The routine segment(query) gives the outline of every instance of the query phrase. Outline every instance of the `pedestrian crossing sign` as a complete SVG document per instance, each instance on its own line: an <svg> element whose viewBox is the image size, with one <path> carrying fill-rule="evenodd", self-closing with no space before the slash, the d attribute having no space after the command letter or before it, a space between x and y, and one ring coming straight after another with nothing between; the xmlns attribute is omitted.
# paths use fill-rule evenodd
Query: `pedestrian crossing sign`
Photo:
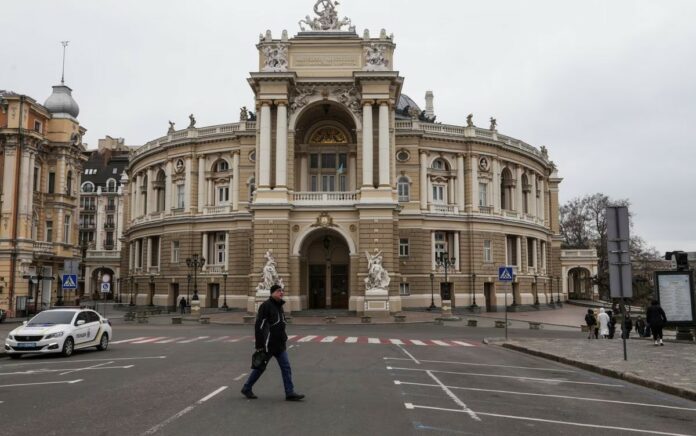
<svg viewBox="0 0 696 436"><path fill-rule="evenodd" d="M513 267L503 266L505 267L499 267L499 272L498 277L499 281L504 282L512 282L514 273L513 272Z"/></svg>
<svg viewBox="0 0 696 436"><path fill-rule="evenodd" d="M65 289L77 289L77 275L75 274L65 274L62 278L62 288Z"/></svg>

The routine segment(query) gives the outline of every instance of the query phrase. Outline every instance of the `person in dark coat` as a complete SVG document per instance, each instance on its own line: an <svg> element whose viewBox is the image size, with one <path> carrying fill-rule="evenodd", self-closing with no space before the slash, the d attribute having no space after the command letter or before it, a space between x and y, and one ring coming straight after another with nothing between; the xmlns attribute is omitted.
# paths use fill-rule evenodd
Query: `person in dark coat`
<svg viewBox="0 0 696 436"><path fill-rule="evenodd" d="M186 305L186 299L182 297L180 300L179 304L181 313L183 315L184 313L185 315L187 303Z"/></svg>
<svg viewBox="0 0 696 436"><path fill-rule="evenodd" d="M617 321L615 316L614 315L615 312L613 310L609 310L606 312L609 317L609 333L608 337L609 339L613 339L615 334L616 327L616 323Z"/></svg>
<svg viewBox="0 0 696 436"><path fill-rule="evenodd" d="M635 323L636 329L640 337L644 337L646 336L645 332L646 324L644 319L640 316L639 315Z"/></svg>
<svg viewBox="0 0 696 436"><path fill-rule="evenodd" d="M594 335L595 326L597 325L597 321L595 317L594 313L592 309L588 309L588 311L586 315L585 316L585 321L587 325L588 329L588 339L592 339Z"/></svg>
<svg viewBox="0 0 696 436"><path fill-rule="evenodd" d="M653 300L650 307L649 306L646 312L646 320L652 332L655 345L663 346L663 334L662 330L667 321L666 314L659 304L658 300Z"/></svg>
<svg viewBox="0 0 696 436"><path fill-rule="evenodd" d="M622 339L629 339L630 337L630 333L633 328L633 323L629 313L627 313L626 312L624 321L622 323Z"/></svg>
<svg viewBox="0 0 696 436"><path fill-rule="evenodd" d="M282 298L285 290L279 285L273 285L270 290L270 298L261 304L258 310L255 326L255 344L256 351L265 351L269 357L275 357L280 367L287 401L301 401L305 396L295 392L292 380L290 363L286 349L287 335L285 331L286 323L283 308L285 302ZM261 376L265 369L253 369L241 392L247 399L256 399L257 397L252 390L253 386Z"/></svg>

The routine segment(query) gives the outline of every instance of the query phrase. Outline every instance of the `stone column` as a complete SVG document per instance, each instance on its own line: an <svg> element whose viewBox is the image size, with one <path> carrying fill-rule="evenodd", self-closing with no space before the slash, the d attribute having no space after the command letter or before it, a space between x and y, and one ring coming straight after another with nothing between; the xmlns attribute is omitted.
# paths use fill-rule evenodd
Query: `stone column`
<svg viewBox="0 0 696 436"><path fill-rule="evenodd" d="M205 156L198 156L198 212L201 213L204 209L206 202L206 196L205 173Z"/></svg>
<svg viewBox="0 0 696 436"><path fill-rule="evenodd" d="M464 156L460 154L457 157L457 201L460 213L464 211L465 207L465 185Z"/></svg>
<svg viewBox="0 0 696 436"><path fill-rule="evenodd" d="M283 101L277 101L277 114L276 157L276 173L275 188L287 188L287 141L287 102Z"/></svg>
<svg viewBox="0 0 696 436"><path fill-rule="evenodd" d="M534 272L535 274L539 274L538 263L538 243L539 243L538 239L534 238L533 241L533 266Z"/></svg>
<svg viewBox="0 0 696 436"><path fill-rule="evenodd" d="M206 261L202 267L202 271L206 271L210 261L208 254L209 234L204 232L203 234L202 232L202 251L201 256L206 259Z"/></svg>
<svg viewBox="0 0 696 436"><path fill-rule="evenodd" d="M30 160L30 156L28 152L25 151L21 153L21 170L20 184L18 192L19 198L19 214L27 214L28 210L28 199L27 192L31 193L32 189L28 185L28 176ZM6 201L11 198L8 194ZM63 193L66 191L63 188ZM20 238L21 235L17 234ZM74 179L73 184L75 183Z"/></svg>
<svg viewBox="0 0 696 436"><path fill-rule="evenodd" d="M303 153L300 157L300 192L308 192L308 157L306 153Z"/></svg>
<svg viewBox="0 0 696 436"><path fill-rule="evenodd" d="M520 216L522 215L524 210L523 205L523 190L522 181L523 169L521 165L517 165L516 172L516 195L515 199L516 203L514 210L517 210Z"/></svg>
<svg viewBox="0 0 696 436"><path fill-rule="evenodd" d="M146 267L146 272L149 273L150 269L150 267L154 266L152 263L153 254L152 245L152 238L148 236L147 241L146 263L145 265Z"/></svg>
<svg viewBox="0 0 696 436"><path fill-rule="evenodd" d="M229 235L229 231L225 233L225 256L224 271L229 271L229 252L230 254L229 243L230 240Z"/></svg>
<svg viewBox="0 0 696 436"><path fill-rule="evenodd" d="M492 198L493 209L495 213L500 213L501 207L501 195L500 188L501 190L500 170L500 166L497 159L492 162L493 177Z"/></svg>
<svg viewBox="0 0 696 436"><path fill-rule="evenodd" d="M185 160L185 165L186 177L184 182L185 190L185 203L184 208L186 212L191 212L193 205L193 197L192 186L193 168L192 158L188 156Z"/></svg>
<svg viewBox="0 0 696 436"><path fill-rule="evenodd" d="M420 193L420 206L421 210L426 210L428 207L428 196L427 169L427 151L421 151L420 154L419 175Z"/></svg>
<svg viewBox="0 0 696 436"><path fill-rule="evenodd" d="M523 239L519 236L516 236L516 252L517 250L516 257L516 262L518 273L522 271L522 260L521 243L521 239Z"/></svg>
<svg viewBox="0 0 696 436"><path fill-rule="evenodd" d="M349 191L357 191L357 173L356 175L357 167L357 159L356 154L350 153L348 159L348 181ZM306 176L305 179L306 181Z"/></svg>
<svg viewBox="0 0 696 436"><path fill-rule="evenodd" d="M362 184L363 188L371 188L374 186L373 179L373 136L372 101L367 101L363 103L363 139L362 150L363 156L362 163L363 167L362 170L363 176Z"/></svg>
<svg viewBox="0 0 696 436"><path fill-rule="evenodd" d="M260 125L260 140L258 160L259 169L258 186L260 188L270 188L270 173L271 169L270 165L271 153L271 108L269 102L261 102Z"/></svg>
<svg viewBox="0 0 696 436"><path fill-rule="evenodd" d="M29 220L33 220L33 193L36 188L36 192L41 192L40 185L40 180L37 180L37 185L35 189L33 182L34 181L35 163L36 153L30 153L29 170L27 175L29 179L27 193L27 213ZM81 180L77 176L76 180Z"/></svg>
<svg viewBox="0 0 696 436"><path fill-rule="evenodd" d="M529 215L536 217L538 217L536 191L537 193L537 177L536 173L532 173L531 180L531 188L528 211L529 209Z"/></svg>
<svg viewBox="0 0 696 436"><path fill-rule="evenodd" d="M136 173L133 188L132 205L133 215L133 219L137 218L141 216L141 212L140 189L140 184L142 183L141 176Z"/></svg>
<svg viewBox="0 0 696 436"><path fill-rule="evenodd" d="M206 182L207 187L206 190L206 201L205 205L208 206L212 206L216 205L216 196L215 187L212 179L208 179Z"/></svg>
<svg viewBox="0 0 696 436"><path fill-rule="evenodd" d="M141 256L142 258L142 240L140 239L136 239L135 244L135 263L134 267L137 268L141 265L142 265Z"/></svg>
<svg viewBox="0 0 696 436"><path fill-rule="evenodd" d="M240 176L239 167L240 153L239 151L235 151L232 156L232 172L231 189L232 211L237 211L239 208L239 186Z"/></svg>
<svg viewBox="0 0 696 436"><path fill-rule="evenodd" d="M479 193L478 170L478 157L471 155L471 175L470 179L472 196L472 211L478 211L479 205Z"/></svg>
<svg viewBox="0 0 696 436"><path fill-rule="evenodd" d="M460 267L461 263L460 258L460 232L454 232L454 237L453 239L455 263L455 270L459 271L461 269ZM452 257L452 255L449 256Z"/></svg>
<svg viewBox="0 0 696 436"><path fill-rule="evenodd" d="M389 106L388 102L384 101L380 103L379 110L379 145L379 187L389 187L391 184L389 179L390 169L390 149L389 114Z"/></svg>
<svg viewBox="0 0 696 436"><path fill-rule="evenodd" d="M539 218L543 221L545 221L546 214L546 210L545 191L545 182L543 178L539 180L540 196L540 202L538 210L539 210Z"/></svg>
<svg viewBox="0 0 696 436"><path fill-rule="evenodd" d="M157 173L156 174L155 168L149 168L148 170L147 201L148 205L147 210L148 214L153 214L156 210L156 190L154 189L154 185Z"/></svg>
<svg viewBox="0 0 696 436"><path fill-rule="evenodd" d="M164 190L165 194L165 203L164 210L165 214L169 214L171 209L171 201L175 191L174 186L171 182L172 178L172 165L171 161L167 161L165 168L165 185Z"/></svg>
<svg viewBox="0 0 696 436"><path fill-rule="evenodd" d="M135 265L135 245L132 241L129 245L129 270L131 274L133 273L133 269Z"/></svg>

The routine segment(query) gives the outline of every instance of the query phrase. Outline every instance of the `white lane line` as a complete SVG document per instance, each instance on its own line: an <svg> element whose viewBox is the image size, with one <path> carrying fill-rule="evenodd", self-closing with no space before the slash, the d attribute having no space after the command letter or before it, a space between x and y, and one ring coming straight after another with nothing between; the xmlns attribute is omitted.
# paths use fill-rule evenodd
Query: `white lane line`
<svg viewBox="0 0 696 436"><path fill-rule="evenodd" d="M160 344L165 344L175 342L175 341L184 339L187 337L174 337L176 338L171 338L155 342L155 343Z"/></svg>
<svg viewBox="0 0 696 436"><path fill-rule="evenodd" d="M325 343L329 343L334 342L337 338L337 336L326 336L328 337L324 337L320 342Z"/></svg>
<svg viewBox="0 0 696 436"><path fill-rule="evenodd" d="M389 341L391 344L398 345L403 345L404 343L404 342L398 339L389 339Z"/></svg>
<svg viewBox="0 0 696 436"><path fill-rule="evenodd" d="M565 421L553 420L529 417L506 415L492 413L476 412L477 415L494 417L528 421L539 422L572 426L614 430L638 433L645 433L653 435L674 436L694 436L694 435L675 433L662 432L653 430L646 430L633 428L619 427L606 425L581 423ZM449 412L464 413L464 410L440 408L435 407L414 405L410 403L405 403L405 408L411 410L418 408L421 409L435 410Z"/></svg>
<svg viewBox="0 0 696 436"><path fill-rule="evenodd" d="M405 354L414 362L419 365L420 365L420 361L417 359L411 354L402 346L399 345L398 348Z"/></svg>
<svg viewBox="0 0 696 436"><path fill-rule="evenodd" d="M692 408L646 403L630 402L626 401L610 400L582 397L567 396L561 395L532 393L512 391L464 387L450 386L446 386L451 389L481 392L485 392L507 394L511 395L530 396L557 398L584 401L620 404L640 406L645 407L662 408L676 410L692 411L696 412L696 408ZM395 381L395 384L402 385L413 385L429 387L439 387L439 385L433 384L398 381Z"/></svg>
<svg viewBox="0 0 696 436"><path fill-rule="evenodd" d="M432 363L437 363L459 365L475 366L492 367L500 368L517 369L522 369L543 371L562 372L574 373L577 371L571 370L548 368L540 368L530 367L514 366L491 364L478 363L460 362L449 361L429 360L421 360L421 362ZM404 358L388 357L384 359L391 360L411 360Z"/></svg>
<svg viewBox="0 0 696 436"><path fill-rule="evenodd" d="M379 338L368 338L368 344L381 344L381 342Z"/></svg>
<svg viewBox="0 0 696 436"><path fill-rule="evenodd" d="M207 343L211 343L225 340L226 339L230 338L230 336L224 336L220 337L212 339L205 341Z"/></svg>
<svg viewBox="0 0 696 436"><path fill-rule="evenodd" d="M234 381L238 381L244 378L248 373L244 373L234 379Z"/></svg>
<svg viewBox="0 0 696 436"><path fill-rule="evenodd" d="M125 343L145 339L148 337L135 337L137 338L124 339L126 340L112 341L111 340L110 345Z"/></svg>
<svg viewBox="0 0 696 436"><path fill-rule="evenodd" d="M289 335L288 338L288 340L291 340L297 337L297 335Z"/></svg>
<svg viewBox="0 0 696 436"><path fill-rule="evenodd" d="M428 345L424 342L420 340L411 339L409 340L412 344L416 345L421 346L426 346Z"/></svg>
<svg viewBox="0 0 696 436"><path fill-rule="evenodd" d="M156 359L166 359L167 356L153 356L149 357L135 357L123 358L101 359L92 359L74 360L70 360L70 363L102 362L107 361L139 360ZM47 361L42 361L21 363L8 365L0 365L3 366L20 366L29 365L58 364L62 364L60 365L67 363L63 360L56 360L55 362Z"/></svg>
<svg viewBox="0 0 696 436"><path fill-rule="evenodd" d="M64 381L43 382L33 383L16 384L4 385L0 385L0 388L10 387L33 386L39 385L58 384L74 384L83 381L83 379L76 379L78 380Z"/></svg>
<svg viewBox="0 0 696 436"><path fill-rule="evenodd" d="M443 341L439 340L431 340L432 343L438 345L448 347L452 346L451 345Z"/></svg>
<svg viewBox="0 0 696 436"><path fill-rule="evenodd" d="M94 369L102 366L114 363L114 361L107 361L109 362L105 362L93 365L89 367L83 368L78 368L73 370L69 370L64 372L59 375L65 375L74 372L78 372L78 371Z"/></svg>
<svg viewBox="0 0 696 436"><path fill-rule="evenodd" d="M464 402L460 399L436 377L433 375L432 371L427 370L426 374L432 378L443 390L458 406L460 406L462 411L467 413L471 418L477 421L480 421L480 418L472 410L468 408Z"/></svg>
<svg viewBox="0 0 696 436"><path fill-rule="evenodd" d="M161 340L167 339L167 337L152 337L154 338L150 338L142 340L132 342L132 344L140 344L149 343Z"/></svg>
<svg viewBox="0 0 696 436"><path fill-rule="evenodd" d="M475 345L466 342L460 341L454 341L454 340L450 342L452 342L459 345L466 347L472 347Z"/></svg>
<svg viewBox="0 0 696 436"><path fill-rule="evenodd" d="M299 339L297 342L309 342L318 337L314 335L307 335L309 336L305 336Z"/></svg>
<svg viewBox="0 0 696 436"><path fill-rule="evenodd" d="M95 366L83 368L74 368L52 369L44 369L30 370L18 372L10 373L0 373L0 375L21 375L44 374L48 374L58 372L64 372L60 375L64 375L73 372L88 370L116 369L128 369L134 367L134 365L120 366L106 367L95 365ZM113 363L112 361L107 363Z"/></svg>
<svg viewBox="0 0 696 436"><path fill-rule="evenodd" d="M224 342L231 343L235 343L241 341L245 339L251 338L251 336L242 336L244 337L230 339Z"/></svg>
<svg viewBox="0 0 696 436"><path fill-rule="evenodd" d="M348 337L345 339L345 343L357 343L358 339L358 337Z"/></svg>
<svg viewBox="0 0 696 436"><path fill-rule="evenodd" d="M579 384L586 385L592 385L610 387L624 387L620 384L610 384L591 382L573 381L562 379L551 379L527 377L502 375L483 374L479 373L458 372L448 371L432 370L432 372L438 373L484 377L499 378L505 378L521 380L528 380L554 384L559 383ZM429 370L414 368L407 368L387 367L387 369L392 370L417 371L427 371Z"/></svg>
<svg viewBox="0 0 696 436"><path fill-rule="evenodd" d="M186 344L201 340L209 338L209 336L198 336L200 337L193 338L185 341L180 341L176 343L182 344Z"/></svg>
<svg viewBox="0 0 696 436"><path fill-rule="evenodd" d="M203 398L192 405L187 407L159 424L151 428L141 435L144 436L154 434L172 422L188 413L198 406L202 404L229 387L223 385L222 387Z"/></svg>

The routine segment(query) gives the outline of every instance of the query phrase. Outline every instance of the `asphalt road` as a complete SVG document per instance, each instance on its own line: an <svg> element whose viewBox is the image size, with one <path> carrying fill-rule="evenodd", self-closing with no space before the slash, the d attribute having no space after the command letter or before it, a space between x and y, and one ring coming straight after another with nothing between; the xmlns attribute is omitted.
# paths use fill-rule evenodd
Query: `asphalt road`
<svg viewBox="0 0 696 436"><path fill-rule="evenodd" d="M373 435L536 435L540 434L585 435L608 431L612 434L696 434L696 403L620 381L482 343L482 336L501 336L501 330L428 325L290 326L289 352L297 391L307 395L305 402L285 402L280 373L274 360L253 391L261 398L247 401L239 392L248 371L253 344L250 326L218 326L114 325L115 339L107 351L78 351L71 358L34 356L15 360L0 356L0 435L228 435L232 434ZM545 331L512 331L512 334L557 337L576 333ZM3 336L10 327L2 325L0 332Z"/></svg>

